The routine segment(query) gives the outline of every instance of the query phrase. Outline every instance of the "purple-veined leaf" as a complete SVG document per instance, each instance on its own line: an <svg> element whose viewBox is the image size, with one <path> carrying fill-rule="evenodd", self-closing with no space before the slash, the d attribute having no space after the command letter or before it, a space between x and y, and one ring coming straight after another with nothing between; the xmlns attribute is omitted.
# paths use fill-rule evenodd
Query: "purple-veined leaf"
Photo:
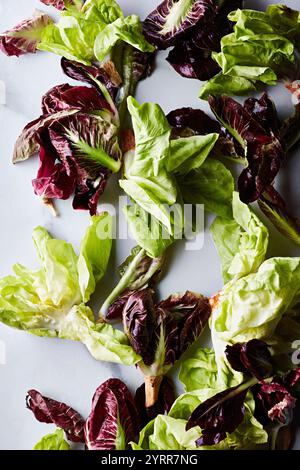
<svg viewBox="0 0 300 470"><path fill-rule="evenodd" d="M150 289L144 289L132 293L127 301L123 311L123 322L124 330L128 337L131 345L137 354L141 355L146 366L147 365L151 365L154 359L155 351L155 338L154 334L156 323L156 319L153 298L153 291Z"/></svg>
<svg viewBox="0 0 300 470"><path fill-rule="evenodd" d="M75 80L84 82L89 84L97 89L100 94L106 94L104 90L108 91L113 101L115 102L120 88L121 80L116 71L113 72L111 68L106 67L106 70L103 65L102 67L94 66L86 66L78 62L69 60L65 58L61 58L61 66L64 73L71 78Z"/></svg>
<svg viewBox="0 0 300 470"><path fill-rule="evenodd" d="M123 450L127 449L129 441L134 441L139 431L139 419L134 402L134 400L126 385L118 379L109 379L100 386L96 391L93 398L91 411L85 425L85 439L88 450Z"/></svg>
<svg viewBox="0 0 300 470"><path fill-rule="evenodd" d="M37 46L40 41L43 29L48 25L52 23L52 21L50 17L42 12L36 10L33 17L25 20L18 24L13 28L5 32L0 35L0 50L5 54L9 56L18 56L28 53L35 53L37 49Z"/></svg>
<svg viewBox="0 0 300 470"><path fill-rule="evenodd" d="M183 41L183 43L175 46L170 52L167 58L167 60L180 75L186 78L198 79L202 81L208 80L217 74L220 70L219 65L212 59L210 50L201 49L197 48L191 41Z"/></svg>
<svg viewBox="0 0 300 470"><path fill-rule="evenodd" d="M273 423L285 426L291 423L293 416L293 411L296 404L296 400L285 386L274 379L271 383L263 383L259 384L255 387L254 398L255 396L256 406L255 413L258 419L262 424L266 424L271 421Z"/></svg>
<svg viewBox="0 0 300 470"><path fill-rule="evenodd" d="M52 423L65 431L68 439L74 442L84 442L84 426L85 422L81 415L69 406L63 403L44 396L36 390L28 390L26 398L26 405L34 414L38 421L46 423Z"/></svg>
<svg viewBox="0 0 300 470"><path fill-rule="evenodd" d="M40 146L39 137L41 132L51 124L67 116L75 114L81 109L77 108L69 108L62 111L49 115L42 116L26 125L22 132L18 138L15 144L13 156L13 163L17 163L25 160L32 156L38 152Z"/></svg>
<svg viewBox="0 0 300 470"><path fill-rule="evenodd" d="M227 345L225 352L227 359L234 370L245 373L250 376L253 376L260 380L271 376L273 372L273 367L271 354L266 343L260 340L253 339L245 343L237 343L232 346Z"/></svg>
<svg viewBox="0 0 300 470"><path fill-rule="evenodd" d="M212 110L218 119L226 128L245 150L245 156L248 162L248 167L241 174L239 178L238 185L241 200L246 203L256 201L274 180L280 168L285 155L285 151L277 133L277 129L267 128L262 127L266 124L266 116L272 115L272 121L269 122L269 127L275 120L275 108L270 104L271 102L265 95L259 100L248 102L248 109L252 109L252 115L239 103L226 95L217 97L210 96L209 101ZM253 113L253 109L258 111Z"/></svg>
<svg viewBox="0 0 300 470"><path fill-rule="evenodd" d="M196 443L197 446L217 444L226 438L227 433L233 433L242 422L244 418L245 410L244 402L249 388L255 383L253 378L252 380L241 385L227 389L219 393L200 404L192 413L188 421L186 428L188 430L196 426L200 426L202 433Z"/></svg>
<svg viewBox="0 0 300 470"><path fill-rule="evenodd" d="M107 299L101 309L101 313L108 319L122 318L123 310L129 298L134 291L138 291L150 287L152 289L160 278L164 261L164 256L157 258L151 258L138 246L132 249L131 253L121 265L119 268L120 281L119 282Z"/></svg>
<svg viewBox="0 0 300 470"><path fill-rule="evenodd" d="M73 6L75 6L80 10L85 1L86 0L39 0L43 3L48 6L52 6L59 10L63 10L68 7Z"/></svg>
<svg viewBox="0 0 300 470"><path fill-rule="evenodd" d="M266 217L267 217L280 233L295 243L299 245L300 243L300 222L297 218L290 214L286 204L283 199L273 186L269 186L263 194L258 201L258 205Z"/></svg>
<svg viewBox="0 0 300 470"><path fill-rule="evenodd" d="M160 311L161 321L165 326L167 332L169 328L169 333L166 337L166 341L171 345L167 348L166 363L170 362L174 363L193 342L199 337L206 325L211 314L211 308L208 299L202 296L186 290L185 294L178 294L172 295L155 306ZM170 341L173 336L176 341ZM174 331L174 324L176 328Z"/></svg>
<svg viewBox="0 0 300 470"><path fill-rule="evenodd" d="M165 0L151 13L150 13L144 22L144 31L147 39L154 44L160 49L165 49L175 44L175 42L184 37L200 24L202 25L212 20L216 12L216 4L211 0Z"/></svg>
<svg viewBox="0 0 300 470"><path fill-rule="evenodd" d="M98 92L95 88L83 86L71 86L67 84L62 84L54 87L45 94L42 98L42 111L44 115L50 114L69 109L77 108L85 112L104 109L111 110L107 102Z"/></svg>

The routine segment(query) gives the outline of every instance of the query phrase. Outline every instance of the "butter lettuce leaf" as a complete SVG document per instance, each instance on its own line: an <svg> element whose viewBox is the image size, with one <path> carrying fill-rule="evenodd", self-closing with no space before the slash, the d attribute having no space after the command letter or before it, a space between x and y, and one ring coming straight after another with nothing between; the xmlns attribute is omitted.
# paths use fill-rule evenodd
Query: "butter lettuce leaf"
<svg viewBox="0 0 300 470"><path fill-rule="evenodd" d="M31 270L19 264L14 265L15 275L6 276L0 280L0 321L9 326L27 331L38 336L58 337L82 342L96 359L127 364L132 364L140 360L129 345L126 335L104 322L95 323L94 315L91 309L84 304L90 297L97 283L103 275L109 259L111 248L111 216L105 213L98 216L94 216L83 240L79 257L75 253L72 245L62 240L53 239L43 227L38 227L32 232L41 267L37 270Z"/></svg>
<svg viewBox="0 0 300 470"><path fill-rule="evenodd" d="M57 429L54 433L48 434L43 437L34 447L33 450L70 450L70 446L64 438L64 433L62 429Z"/></svg>
<svg viewBox="0 0 300 470"><path fill-rule="evenodd" d="M233 195L232 204L233 219L221 217L216 218L211 227L211 232L221 260L223 278L225 283L233 279L237 279L257 270L264 260L268 246L269 236L267 228L247 205L241 202L238 193L234 191Z"/></svg>
<svg viewBox="0 0 300 470"><path fill-rule="evenodd" d="M268 6L265 12L246 9L238 9L228 14L229 20L235 23L233 32L223 37L221 41L221 52L212 52L212 57L221 68L221 73L209 80L200 92L200 96L205 99L210 95L225 94L223 93L241 95L256 88L258 84L275 85L279 79L295 74L297 60L296 53L300 43L299 39L300 33L299 12L279 4Z"/></svg>
<svg viewBox="0 0 300 470"><path fill-rule="evenodd" d="M62 56L70 60L75 60L84 64L88 65L97 60L102 61L105 57L111 53L112 49L118 41L128 44L141 51L146 52L154 52L154 47L149 44L143 35L141 22L138 16L134 15L125 18L118 4L113 0L90 0L85 2L81 9L71 8L67 8L61 12L59 21L44 28L41 34L41 40L38 45L38 49L48 51Z"/></svg>

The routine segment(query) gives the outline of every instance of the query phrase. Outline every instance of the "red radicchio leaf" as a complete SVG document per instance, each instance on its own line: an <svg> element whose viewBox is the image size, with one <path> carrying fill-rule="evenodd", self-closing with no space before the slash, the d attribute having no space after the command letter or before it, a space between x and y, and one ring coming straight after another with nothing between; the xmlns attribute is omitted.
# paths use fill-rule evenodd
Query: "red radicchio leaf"
<svg viewBox="0 0 300 470"><path fill-rule="evenodd" d="M80 414L66 404L41 395L37 390L30 390L27 392L26 403L27 407L33 412L38 421L46 423L52 423L65 431L68 439L74 442L84 442L84 426L85 422Z"/></svg>
<svg viewBox="0 0 300 470"><path fill-rule="evenodd" d="M272 183L278 172L285 156L285 152L277 133L277 129L265 128L262 126L267 126L266 119L272 118L269 122L269 127L272 123L277 122L277 117L275 109L272 103L267 96L263 95L261 100L255 100L248 101L247 109L256 111L251 114L240 104L226 95L218 97L210 96L209 101L212 110L216 116L232 135L245 149L245 155L248 161L248 167L241 174L239 178L238 185L241 200L246 203L256 201L266 189Z"/></svg>
<svg viewBox="0 0 300 470"><path fill-rule="evenodd" d="M266 424L270 421L284 426L291 423L293 416L293 411L296 404L296 400L285 386L274 379L271 383L262 383L257 385L254 389L254 396L256 404L255 415L262 424Z"/></svg>
<svg viewBox="0 0 300 470"><path fill-rule="evenodd" d="M52 23L51 17L39 11L35 11L34 17L23 21L10 30L5 32L0 35L0 50L8 56L18 56L28 53L35 53L37 49L37 46L40 41L41 35L41 31L48 25Z"/></svg>
<svg viewBox="0 0 300 470"><path fill-rule="evenodd" d="M41 134L40 141L40 164L37 176L32 182L35 194L36 194L45 198L51 198L68 199L74 191L76 182L76 174L75 169L70 166L67 156L72 156L71 150L67 141L63 139L53 131L45 130ZM58 156L55 148L52 143L55 139L59 142L61 147L64 147L64 163L56 160Z"/></svg>
<svg viewBox="0 0 300 470"><path fill-rule="evenodd" d="M170 410L175 400L175 394L173 382L169 378L165 377L162 380L159 391L158 398L157 402L153 406L149 407L145 407L146 399L145 388L145 384L142 384L136 391L135 397L135 401L138 412L140 418L141 426L144 427L149 422L154 419L160 414L167 414Z"/></svg>
<svg viewBox="0 0 300 470"><path fill-rule="evenodd" d="M88 450L122 450L126 449L130 441L134 441L139 431L139 420L133 398L126 385L118 379L109 379L100 386L96 391L93 398L91 411L85 425L85 439Z"/></svg>
<svg viewBox="0 0 300 470"><path fill-rule="evenodd" d="M160 311L161 320L164 325L167 332L166 339L168 346L166 348L167 354L165 363L174 363L183 353L200 335L207 323L211 314L211 308L208 299L202 296L186 290L185 294L176 294L159 303L156 307Z"/></svg>
<svg viewBox="0 0 300 470"><path fill-rule="evenodd" d="M128 337L131 345L137 354L141 355L145 364L147 365L151 365L154 359L155 351L154 337L155 323L156 323L153 299L153 291L147 288L139 291L133 292L128 299L123 311L123 320L124 330Z"/></svg>
<svg viewBox="0 0 300 470"><path fill-rule="evenodd" d="M179 44L168 54L167 60L180 75L186 78L198 79L202 81L208 80L217 74L220 70L219 65L212 59L210 50L201 49L197 48L191 41L185 41L181 44Z"/></svg>
<svg viewBox="0 0 300 470"><path fill-rule="evenodd" d="M129 298L130 298L134 291L130 290L131 289L126 289L110 306L106 315L106 318L109 320L117 319L118 318L122 318L123 312Z"/></svg>
<svg viewBox="0 0 300 470"><path fill-rule="evenodd" d="M170 125L176 128L188 128L192 130L199 135L203 135L208 134L213 132L220 133L221 131L221 127L219 123L215 120L210 117L203 111L199 109L187 108L181 108L172 111L166 116Z"/></svg>
<svg viewBox="0 0 300 470"><path fill-rule="evenodd" d="M150 13L144 22L144 31L146 38L160 49L165 49L175 44L180 39L192 31L196 26L200 24L202 25L211 21L215 14L216 10L216 6L212 0L195 0L187 12L186 5L183 6L183 11L178 11L181 7L176 0L165 0L151 13Z"/></svg>
<svg viewBox="0 0 300 470"><path fill-rule="evenodd" d="M80 63L66 59L67 58L61 58L61 66L64 73L71 78L75 80L84 82L89 84L96 88L101 95L102 95L101 87L98 85L100 84L104 85L107 90L114 101L116 100L118 92L119 92L120 84L115 82L112 76L111 77L103 67L93 66L86 66Z"/></svg>
<svg viewBox="0 0 300 470"><path fill-rule="evenodd" d="M18 138L15 144L13 156L13 163L17 163L23 161L27 159L33 155L38 152L40 145L40 135L43 130L49 127L52 123L57 122L61 119L67 116L75 114L79 111L79 108L71 108L49 115L44 115L26 125L22 132Z"/></svg>
<svg viewBox="0 0 300 470"><path fill-rule="evenodd" d="M230 388L216 395L202 403L194 410L190 417L186 426L186 431L196 426L200 426L202 434L196 442L197 446L217 444L226 438L226 433L232 433L243 422L245 411L244 403L248 388L241 386Z"/></svg>
<svg viewBox="0 0 300 470"><path fill-rule="evenodd" d="M284 381L283 382L286 388L291 391L292 394L294 390L299 384L300 382L300 368L298 368L291 371L284 377Z"/></svg>
<svg viewBox="0 0 300 470"><path fill-rule="evenodd" d="M244 152L240 145L230 134L226 129L219 124L219 122L213 119L200 109L186 108L181 108L170 112L167 116L169 123L173 128L173 132L172 134L173 138L180 137L187 135L191 132L201 135L205 135L209 133L217 133L220 135L213 152L218 155L227 156L234 158L239 158Z"/></svg>
<svg viewBox="0 0 300 470"><path fill-rule="evenodd" d="M232 346L227 346L225 351L226 357L233 369L251 376L253 376L260 380L261 380L272 375L273 371L272 359L271 354L266 343L260 340L253 339L245 343L237 343Z"/></svg>
<svg viewBox="0 0 300 470"><path fill-rule="evenodd" d="M71 86L67 84L63 84L54 87L45 94L42 98L42 109L43 115L46 115L56 113L60 111L76 108L86 112L95 110L106 109L111 110L107 102L98 92L95 88L83 86Z"/></svg>
<svg viewBox="0 0 300 470"><path fill-rule="evenodd" d="M275 189L271 184L263 194L258 201L258 204L260 208L265 215L272 223L280 233L297 244L300 244L300 224L299 220L290 213L285 202L279 193Z"/></svg>
<svg viewBox="0 0 300 470"><path fill-rule="evenodd" d="M40 0L43 3L48 6L52 6L58 9L59 10L64 10L65 8L65 0ZM72 3L72 0L66 0L68 3Z"/></svg>

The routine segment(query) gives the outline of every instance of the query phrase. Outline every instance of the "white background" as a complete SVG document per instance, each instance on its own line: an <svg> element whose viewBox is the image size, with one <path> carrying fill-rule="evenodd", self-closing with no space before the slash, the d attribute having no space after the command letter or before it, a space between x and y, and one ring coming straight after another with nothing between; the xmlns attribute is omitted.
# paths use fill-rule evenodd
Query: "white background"
<svg viewBox="0 0 300 470"><path fill-rule="evenodd" d="M22 164L12 166L11 161L14 142L25 124L40 115L40 97L54 85L67 82L72 83L60 70L60 57L40 52L35 55L30 55L17 58L0 55L0 79L6 83L6 106L0 105L0 205L1 209L0 250L0 276L10 274L13 262L19 262L33 268L38 266L31 238L33 227L43 225L56 237L61 237L73 243L76 249L88 224L89 217L87 213L72 210L71 200L58 202L57 206L61 215L55 220L33 193L31 182L37 171L38 159L34 158ZM89 411L92 396L97 386L110 377L118 377L126 381L133 392L142 381L140 374L133 368L98 362L92 358L82 344L69 341L40 338L0 325L0 341L4 343L6 354L6 365L0 365L0 449L31 449L43 435L52 431L53 426L37 422L32 413L25 408L26 390L36 388L44 394L70 404L86 418ZM207 228L206 228L204 248L196 252L187 252L180 241L170 252L166 276L160 284L161 296L188 289L212 296L222 285L219 261ZM160 53L157 62L157 67L152 77L140 84L137 95L139 101L157 101L166 112L178 107L187 106L206 108L206 103L197 99L200 81L184 79L177 75L165 60L166 53ZM56 12L35 0L0 0L0 32L8 29L23 19L30 16L36 7L54 16ZM296 214L300 215L299 199L300 151L290 156L281 173L280 188ZM119 241L114 248L110 269L104 281L97 291L96 302L99 306L116 281L115 268L129 253L133 241ZM300 250L272 229L269 256L291 256L300 254ZM144 18L156 5L159 0L119 0L125 15L135 13ZM288 115L291 110L290 95L281 86L270 90L282 117ZM111 181L102 201L117 203L118 191L117 181ZM273 2L248 1L247 8ZM299 8L298 0L284 2L294 8ZM207 218L207 227L212 219Z"/></svg>

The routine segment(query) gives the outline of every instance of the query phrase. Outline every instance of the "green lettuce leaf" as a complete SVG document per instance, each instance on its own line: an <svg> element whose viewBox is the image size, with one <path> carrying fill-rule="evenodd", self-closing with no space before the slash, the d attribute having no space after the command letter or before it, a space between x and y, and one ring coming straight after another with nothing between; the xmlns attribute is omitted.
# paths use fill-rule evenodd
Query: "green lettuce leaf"
<svg viewBox="0 0 300 470"><path fill-rule="evenodd" d="M205 210L226 218L232 218L232 195L234 188L234 180L230 171L219 161L212 158L208 158L204 162L198 169L189 173L183 177L179 177L177 180L185 204L204 204Z"/></svg>
<svg viewBox="0 0 300 470"><path fill-rule="evenodd" d="M162 256L167 248L169 246L174 242L174 238L162 224L155 218L149 218L149 213L144 210L136 204L133 204L124 208L125 215L131 234L141 248L142 247L150 257L155 258Z"/></svg>
<svg viewBox="0 0 300 470"><path fill-rule="evenodd" d="M118 4L113 0L88 0L79 11L75 8L68 8L61 12L59 21L44 28L41 35L41 41L38 45L38 49L48 51L59 55L71 60L75 60L89 66L93 61L102 60L110 53L112 49L118 41L122 41L133 46L137 49L144 52L151 52L155 49L148 43L143 35L141 23L138 17L134 15L125 18Z"/></svg>
<svg viewBox="0 0 300 470"><path fill-rule="evenodd" d="M91 224L86 233L81 243L77 266L79 278L79 283L83 300L85 303L89 300L91 295L94 291L97 284L105 274L109 259L112 245L111 221L105 213L95 217L98 219L96 224ZM101 251L99 248L99 240L101 240Z"/></svg>
<svg viewBox="0 0 300 470"><path fill-rule="evenodd" d="M91 309L83 304L90 297L97 282L103 275L109 258L111 247L111 216L105 213L98 216L94 216L83 240L79 257L75 253L73 247L65 241L52 238L44 228L39 227L34 230L33 237L41 266L40 270L30 270L18 263L14 267L15 276L6 276L0 280L0 321L9 326L20 329L39 336L58 337L82 342L96 359L128 364L134 364L140 359L129 345L126 335L104 323L96 323Z"/></svg>
<svg viewBox="0 0 300 470"><path fill-rule="evenodd" d="M198 426L187 431L185 429L188 419L196 407L203 402L215 395L219 390L211 388L205 388L182 394L174 403L167 417L160 415L145 426L140 433L138 443L131 443L133 450L209 450L252 449L268 442L268 435L261 424L254 418L254 400L249 392L245 404L245 419L235 432L228 434L226 439L217 445L209 446L204 446L197 448L195 442L201 434L201 430Z"/></svg>
<svg viewBox="0 0 300 470"><path fill-rule="evenodd" d="M48 434L43 437L34 447L33 450L70 450L70 446L69 445L64 438L64 431L61 429L57 429L54 433Z"/></svg>
<svg viewBox="0 0 300 470"><path fill-rule="evenodd" d="M247 205L241 202L238 193L234 191L232 201L232 206L233 218L229 219L222 217L217 217L211 227L211 232L221 260L223 278L225 283L233 279L236 279L256 271L264 260L268 246L269 235L267 229L260 220Z"/></svg>
<svg viewBox="0 0 300 470"><path fill-rule="evenodd" d="M266 341L272 338L280 322L284 316L289 314L300 299L300 258L273 258L266 261L261 265L256 273L252 273L235 281L229 282L217 296L211 319L211 332L216 361L218 369L218 381L224 388L236 385L242 381L243 375L232 370L225 357L224 352L227 344L234 344L238 342L246 342L254 338Z"/></svg>
<svg viewBox="0 0 300 470"><path fill-rule="evenodd" d="M214 146L219 137L219 135L215 133L204 135L203 136L197 135L189 137L175 139L170 142L170 155L167 164L167 170L178 175L185 175L201 167L204 163Z"/></svg>
<svg viewBox="0 0 300 470"><path fill-rule="evenodd" d="M228 18L235 23L233 33L223 37L221 41L221 52L213 52L212 57L222 69L222 73L210 80L203 88L200 93L201 98L207 99L209 95L226 93L239 95L251 90L256 87L256 83L261 83L269 85L275 85L278 79L292 73L296 62L295 48L299 48L300 40L299 12L280 4L269 6L265 12L243 9L239 9L230 13Z"/></svg>
<svg viewBox="0 0 300 470"><path fill-rule="evenodd" d="M182 363L179 375L179 380L183 383L186 392L208 388L213 389L217 389L218 371L214 351L210 349L199 348L190 358L185 359ZM173 409L175 405L173 405L172 410L175 411ZM188 419L189 415L185 418ZM186 396L190 396L187 393Z"/></svg>
<svg viewBox="0 0 300 470"><path fill-rule="evenodd" d="M119 18L112 23L107 25L96 38L94 45L94 53L97 60L102 61L107 56L118 41L122 41L143 52L153 52L155 49L144 37L141 23L139 17L135 15L132 15L125 18Z"/></svg>
<svg viewBox="0 0 300 470"><path fill-rule="evenodd" d="M224 94L231 95L240 95L242 96L247 94L250 92L254 92L258 90L255 84L255 80L251 80L240 76L235 76L225 75L220 73L208 81L201 87L199 97L205 100L211 95L215 96Z"/></svg>
<svg viewBox="0 0 300 470"><path fill-rule="evenodd" d="M166 117L162 110L156 103L145 103L141 105L131 96L128 100L128 108L131 115L135 137L135 149L130 151L125 155L124 172L124 178L118 183L130 198L133 204L125 209L125 214L131 233L140 246L144 248L151 257L158 257L175 239L182 238L184 225L188 224L184 217L183 202L192 204L205 203L210 208L219 212L228 214L231 210L231 196L233 189L233 180L227 169L219 162L208 162L208 157L218 138L217 134L212 133L204 136L193 136L171 140L171 129ZM214 171L220 171L226 180L221 190L215 183ZM197 198L193 197L197 186ZM205 177L206 181L201 185Z"/></svg>

